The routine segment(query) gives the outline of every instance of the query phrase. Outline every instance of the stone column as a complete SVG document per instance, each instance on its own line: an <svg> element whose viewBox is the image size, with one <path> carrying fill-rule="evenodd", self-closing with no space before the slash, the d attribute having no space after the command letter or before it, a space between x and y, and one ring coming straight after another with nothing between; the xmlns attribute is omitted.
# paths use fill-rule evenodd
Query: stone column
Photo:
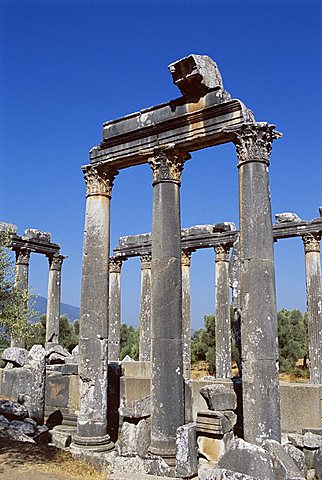
<svg viewBox="0 0 322 480"><path fill-rule="evenodd" d="M189 156L176 151L172 148L154 149L148 161L153 170L153 182L154 192L152 230L152 332L152 375L151 402L152 406L151 431L151 452L161 456L171 465L175 460L176 438L176 431L178 427L184 424L184 390L182 344L182 296L181 273L181 237L180 214L180 183L184 162Z"/></svg>
<svg viewBox="0 0 322 480"><path fill-rule="evenodd" d="M60 310L61 288L61 272L63 261L65 257L59 254L55 254L47 258L49 261L49 269L48 290L47 301L46 324L46 341L45 348L48 350L55 345L59 344L59 328Z"/></svg>
<svg viewBox="0 0 322 480"><path fill-rule="evenodd" d="M310 382L314 384L322 384L322 295L321 282L320 259L320 242L321 236L317 234L305 234L303 239L305 254L306 278L307 313L309 345L310 373Z"/></svg>
<svg viewBox="0 0 322 480"><path fill-rule="evenodd" d="M189 381L191 374L191 337L190 314L190 275L191 253L188 249L184 251L183 250L181 255L182 275L182 330L183 352L183 368L184 378Z"/></svg>
<svg viewBox="0 0 322 480"><path fill-rule="evenodd" d="M140 332L139 355L139 361L151 361L151 254L146 254L141 256L141 289L140 312Z"/></svg>
<svg viewBox="0 0 322 480"><path fill-rule="evenodd" d="M108 319L109 265L110 231L110 201L113 183L116 173L103 166L85 166L83 170L87 187L87 195L83 250L80 325L79 352L80 408L77 424L77 434L74 438L74 445L78 447L98 451L105 451L114 447L107 430L107 418L108 408L107 404L108 374Z"/></svg>
<svg viewBox="0 0 322 480"><path fill-rule="evenodd" d="M229 257L230 245L224 244L214 246L215 253L216 273L216 310L215 321L216 343L216 378L226 379L231 378L231 332L230 309L229 286Z"/></svg>
<svg viewBox="0 0 322 480"><path fill-rule="evenodd" d="M25 317L27 312L28 307L26 299L28 292L28 283L29 269L30 251L27 249L20 249L15 251L16 256L15 277L15 286L18 291L21 304L19 310L21 318ZM17 337L11 336L11 346L25 348L25 341L23 338L16 336ZM25 320L27 321L27 317Z"/></svg>
<svg viewBox="0 0 322 480"><path fill-rule="evenodd" d="M108 346L108 362L120 361L120 343L121 321L121 297L120 284L121 270L123 259L119 257L110 257L109 262L109 323Z"/></svg>
<svg viewBox="0 0 322 480"><path fill-rule="evenodd" d="M235 142L238 156L239 180L239 214L241 277L241 327L242 349L244 439L251 443L259 444L268 437L280 441L280 401L278 369L277 326L273 237L268 168L272 141L282 135L275 130L275 126L264 123L243 124L235 134Z"/></svg>

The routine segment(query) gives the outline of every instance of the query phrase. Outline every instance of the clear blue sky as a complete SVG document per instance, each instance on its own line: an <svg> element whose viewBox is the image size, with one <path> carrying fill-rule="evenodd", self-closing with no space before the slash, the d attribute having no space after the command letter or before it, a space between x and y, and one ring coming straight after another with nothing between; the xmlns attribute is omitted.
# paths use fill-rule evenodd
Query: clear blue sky
<svg viewBox="0 0 322 480"><path fill-rule="evenodd" d="M270 171L273 213L294 210L303 220L318 217L318 208L321 204L322 76L321 57L322 6L319 0L275 1L176 1L128 0L100 1L0 0L0 75L1 86L0 115L1 183L0 187L1 205L0 219L17 224L20 232L31 227L51 232L53 241L61 244L63 253L69 256L63 268L62 300L79 306L85 189L80 166L88 162L88 149L100 142L102 122L178 97L179 93L167 69L168 64L190 53L206 54L215 59L222 73L225 88L254 111L257 120L275 123L285 136L274 143ZM238 223L236 155L232 144L193 153L193 159L186 164L182 185L182 226L230 221ZM115 183L112 204L111 246L116 246L119 236L150 231L152 199L151 173L146 165L120 172ZM278 307L305 309L305 287L303 247L299 239L280 241L275 247ZM203 315L214 310L214 257L212 251L201 251L192 256L192 328L201 327ZM140 272L139 260L130 260L124 264L122 280L123 292L122 305L124 321L136 323L138 319ZM39 294L47 296L47 260L33 254L30 269L30 283Z"/></svg>

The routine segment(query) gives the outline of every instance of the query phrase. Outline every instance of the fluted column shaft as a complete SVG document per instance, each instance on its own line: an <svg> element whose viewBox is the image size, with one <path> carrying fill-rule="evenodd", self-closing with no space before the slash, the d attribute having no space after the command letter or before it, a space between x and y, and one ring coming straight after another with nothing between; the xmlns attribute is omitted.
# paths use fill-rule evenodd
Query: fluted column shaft
<svg viewBox="0 0 322 480"><path fill-rule="evenodd" d="M139 354L139 361L151 361L151 254L141 255L141 289L140 312L140 331Z"/></svg>
<svg viewBox="0 0 322 480"><path fill-rule="evenodd" d="M19 310L21 318L25 317L28 307L27 303L25 298L28 292L29 263L30 257L30 251L26 249L20 249L16 251L15 282L15 286L18 291L20 302ZM11 346L25 348L25 339L18 336L11 336ZM27 321L27 317L25 320Z"/></svg>
<svg viewBox="0 0 322 480"><path fill-rule="evenodd" d="M180 214L180 180L184 162L187 156L177 152L172 148L162 150L156 149L152 152L148 161L153 170L153 185L154 189L152 229L152 329L152 378L151 401L152 405L151 434L151 452L160 455L171 463L175 456L176 442L176 431L178 427L184 424L184 393L182 343L182 296L181 273L181 237Z"/></svg>
<svg viewBox="0 0 322 480"><path fill-rule="evenodd" d="M59 343L59 328L60 310L61 288L61 271L64 258L62 255L55 254L49 258L49 267L48 290L47 300L46 323L46 349L48 349Z"/></svg>
<svg viewBox="0 0 322 480"><path fill-rule="evenodd" d="M191 336L190 313L190 274L191 252L187 250L182 252L181 258L182 272L182 330L183 352L183 365L184 379L189 380L191 376Z"/></svg>
<svg viewBox="0 0 322 480"><path fill-rule="evenodd" d="M123 259L119 257L111 257L109 260L109 323L108 346L108 362L120 361L120 344L121 322L121 270Z"/></svg>
<svg viewBox="0 0 322 480"><path fill-rule="evenodd" d="M231 333L230 310L229 285L229 255L230 245L217 245L215 249L216 275L216 310L215 321L216 343L216 378L226 379L231 378Z"/></svg>
<svg viewBox="0 0 322 480"><path fill-rule="evenodd" d="M321 280L320 257L320 235L306 234L303 239L305 254L306 278L307 317L308 327L308 340L309 348L310 370L310 382L314 384L322 384L322 295Z"/></svg>
<svg viewBox="0 0 322 480"><path fill-rule="evenodd" d="M108 450L113 446L107 431L107 426L108 350L108 312L109 272L110 222L110 200L114 178L116 173L102 167L86 166L84 170L85 180L87 187L87 194L83 250L83 260L81 298L79 352L80 408L77 425L77 434L74 438L75 445L96 451Z"/></svg>
<svg viewBox="0 0 322 480"><path fill-rule="evenodd" d="M241 327L242 349L244 435L246 441L259 444L268 437L280 441L280 402L278 368L277 331L277 324L273 238L268 168L272 141L281 135L274 131L275 126L264 123L245 124L234 134L239 163L239 204L241 279Z"/></svg>

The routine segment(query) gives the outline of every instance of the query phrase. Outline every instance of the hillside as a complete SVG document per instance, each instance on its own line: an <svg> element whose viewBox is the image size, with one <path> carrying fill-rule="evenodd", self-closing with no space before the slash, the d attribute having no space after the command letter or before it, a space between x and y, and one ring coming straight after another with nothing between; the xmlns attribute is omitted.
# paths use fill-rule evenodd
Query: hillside
<svg viewBox="0 0 322 480"><path fill-rule="evenodd" d="M64 303L61 303L61 315L66 315L72 323L74 320L79 319L80 314L80 310L79 307L78 307ZM47 299L44 297L40 296L36 296L34 300L34 304L33 309L38 313L37 317L46 313Z"/></svg>

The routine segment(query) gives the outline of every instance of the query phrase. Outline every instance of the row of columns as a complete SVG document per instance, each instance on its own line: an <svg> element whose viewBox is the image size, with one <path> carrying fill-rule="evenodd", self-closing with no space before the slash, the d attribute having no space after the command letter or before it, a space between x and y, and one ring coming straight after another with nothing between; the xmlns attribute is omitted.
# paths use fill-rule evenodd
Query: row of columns
<svg viewBox="0 0 322 480"><path fill-rule="evenodd" d="M61 273L63 261L66 257L58 253L47 254L49 265L48 288L47 302L46 319L46 348L49 348L59 343L59 326L60 310L61 288ZM20 248L15 250L16 257L15 274L15 286L21 292L28 292L29 266L31 250L27 248ZM13 336L11 339L11 346L25 348L25 340L22 338L17 338ZM26 317L27 307L24 299L22 299L20 310L21 318Z"/></svg>
<svg viewBox="0 0 322 480"><path fill-rule="evenodd" d="M245 440L260 444L266 437L280 441L280 402L278 374L277 326L272 222L268 170L272 141L280 136L273 125L256 123L243 125L236 131L231 131L231 139L235 143L238 157L239 185L240 260L241 264L241 314L242 344L244 435ZM176 429L184 423L184 373L182 339L182 314L183 310L181 257L180 190L181 175L184 163L190 156L172 146L163 146L144 153L153 171L153 209L152 232L151 287L151 360L152 364L151 401L152 408L151 423L152 427L151 452L162 456L170 462L175 454ZM107 450L114 447L108 435L107 414L108 310L109 274L109 227L110 201L113 182L117 172L106 164L84 166L87 194L83 262L80 331L80 413L78 418L77 435L74 439L76 445L97 450ZM217 256L217 270L223 279L228 276L228 259L225 250ZM219 311L225 312L223 325L227 324L228 312L227 292L217 299ZM189 306L184 298L184 311L188 312ZM225 357L220 363L220 368L226 363Z"/></svg>

